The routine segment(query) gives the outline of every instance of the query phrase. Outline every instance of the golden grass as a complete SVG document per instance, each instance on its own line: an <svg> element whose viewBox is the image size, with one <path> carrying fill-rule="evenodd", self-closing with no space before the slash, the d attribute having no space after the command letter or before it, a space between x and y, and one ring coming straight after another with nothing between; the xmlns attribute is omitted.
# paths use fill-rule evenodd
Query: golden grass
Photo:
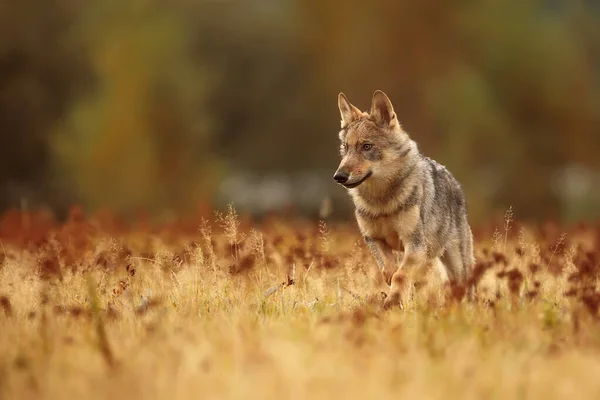
<svg viewBox="0 0 600 400"><path fill-rule="evenodd" d="M400 398L413 399L600 398L600 346L598 277L600 230L591 226L565 227L565 236L558 225L522 226L509 218L498 230L476 229L477 270L470 283L477 285L479 299L473 302L462 296L464 288L440 286L434 279L419 288L405 310L382 311L369 269L372 259L353 224L329 224L286 218L269 218L262 224L254 223L230 210L208 222L195 218L155 228L141 224L126 226L107 215L86 219L75 209L66 224L56 224L42 214L6 214L0 225L2 240L0 275L0 399L106 399L129 398L162 399Z"/></svg>

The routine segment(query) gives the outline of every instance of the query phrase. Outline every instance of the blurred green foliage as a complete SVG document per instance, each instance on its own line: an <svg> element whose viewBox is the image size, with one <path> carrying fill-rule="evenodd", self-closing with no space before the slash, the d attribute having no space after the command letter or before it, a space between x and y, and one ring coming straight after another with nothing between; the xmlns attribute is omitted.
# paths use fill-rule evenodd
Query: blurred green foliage
<svg viewBox="0 0 600 400"><path fill-rule="evenodd" d="M203 200L214 198L222 181L233 171L334 171L337 165L339 115L335 96L343 90L359 108L368 108L373 89L383 89L392 99L401 122L425 153L447 165L464 184L474 219L484 219L491 211L512 206L518 216L579 218L594 215L594 207L574 208L554 185L554 176L564 167L575 163L597 173L600 161L600 1L514 0L455 1L441 5L439 1L355 0L321 2L316 0L205 1L111 0L86 4L70 0L26 1L0 3L0 189L4 191L2 207L14 205L25 192L32 201L60 207L79 201L90 208L108 206L119 211L190 209ZM332 182L332 192L341 192Z"/></svg>
<svg viewBox="0 0 600 400"><path fill-rule="evenodd" d="M134 0L123 3L117 0L107 0L85 7L74 30L85 44L96 80L94 90L86 97L73 104L52 143L57 165L61 168L61 176L68 177L70 186L84 203L92 207L106 206L122 211L131 212L141 205L153 211L167 205L178 208L192 207L202 193L214 188L214 160L207 145L210 131L210 117L205 110L207 91L206 76L192 64L185 28L173 11L157 2L145 0Z"/></svg>

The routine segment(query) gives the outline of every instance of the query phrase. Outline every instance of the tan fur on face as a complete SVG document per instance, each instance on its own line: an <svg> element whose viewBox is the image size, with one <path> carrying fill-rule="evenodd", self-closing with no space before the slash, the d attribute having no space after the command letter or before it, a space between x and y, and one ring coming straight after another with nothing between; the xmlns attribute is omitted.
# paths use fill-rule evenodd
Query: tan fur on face
<svg viewBox="0 0 600 400"><path fill-rule="evenodd" d="M348 173L351 181L358 181L370 172L380 175L380 169L385 174L379 178L387 179L386 171L395 171L399 166L395 164L401 161L396 154L399 149L406 148L409 142L408 135L402 130L390 101L381 91L376 91L374 95L370 113L363 112L349 102L344 94L340 93L338 97L338 105L340 112L342 129L339 134L341 143L340 152L343 157L337 170ZM374 146L374 150L366 154L361 149L366 142ZM376 190L373 180L369 179L361 185Z"/></svg>
<svg viewBox="0 0 600 400"><path fill-rule="evenodd" d="M373 176L356 188L350 189L350 196L365 209L369 209L375 212L389 212L396 208L398 202L390 201L385 204L371 204L370 200L384 197L391 181L397 178L399 172L410 166L412 161L411 157L418 154L415 144L401 128L399 124L389 128L383 128L379 126L368 117L362 117L349 125L346 129L341 132L342 142L341 153L343 157L337 170L342 170L350 174L351 180L358 180L369 172L373 172ZM360 150L364 143L369 143L373 145L376 152L380 154L380 158L376 160L369 160ZM405 196L395 197L399 202L404 200ZM409 177L406 184L412 183L413 177ZM343 146L345 142L347 149L344 153ZM411 193L405 193L406 197Z"/></svg>

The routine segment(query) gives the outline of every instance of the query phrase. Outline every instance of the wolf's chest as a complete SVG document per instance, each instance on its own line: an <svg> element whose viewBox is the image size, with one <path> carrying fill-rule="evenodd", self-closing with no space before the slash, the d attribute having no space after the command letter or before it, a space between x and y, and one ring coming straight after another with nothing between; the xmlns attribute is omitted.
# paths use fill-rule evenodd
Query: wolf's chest
<svg viewBox="0 0 600 400"><path fill-rule="evenodd" d="M384 223L376 225L369 224L367 235L374 238L384 241L387 245L394 249L399 249L401 245L402 241L398 232L393 223Z"/></svg>
<svg viewBox="0 0 600 400"><path fill-rule="evenodd" d="M357 215L357 222L363 235L384 241L392 248L398 250L403 250L403 242L414 232L419 218L418 206L406 212L400 213L393 216L378 218L367 218Z"/></svg>

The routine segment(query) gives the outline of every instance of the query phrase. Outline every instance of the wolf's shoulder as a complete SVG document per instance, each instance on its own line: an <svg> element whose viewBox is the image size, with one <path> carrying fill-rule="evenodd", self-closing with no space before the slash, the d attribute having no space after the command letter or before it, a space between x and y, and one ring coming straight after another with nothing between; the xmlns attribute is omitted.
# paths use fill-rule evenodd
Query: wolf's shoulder
<svg viewBox="0 0 600 400"><path fill-rule="evenodd" d="M447 167L439 162L427 156L422 156L423 162L428 168L430 172L439 176L446 177L454 179L453 175Z"/></svg>
<svg viewBox="0 0 600 400"><path fill-rule="evenodd" d="M430 157L422 155L423 162L427 164L430 168L434 169L439 172L449 172L448 170L444 165Z"/></svg>
<svg viewBox="0 0 600 400"><path fill-rule="evenodd" d="M460 192L462 192L462 186L458 180L450 170L445 166L439 162L429 157L423 156L423 163L426 167L424 169L428 177L432 182L436 186L445 186L446 188Z"/></svg>

